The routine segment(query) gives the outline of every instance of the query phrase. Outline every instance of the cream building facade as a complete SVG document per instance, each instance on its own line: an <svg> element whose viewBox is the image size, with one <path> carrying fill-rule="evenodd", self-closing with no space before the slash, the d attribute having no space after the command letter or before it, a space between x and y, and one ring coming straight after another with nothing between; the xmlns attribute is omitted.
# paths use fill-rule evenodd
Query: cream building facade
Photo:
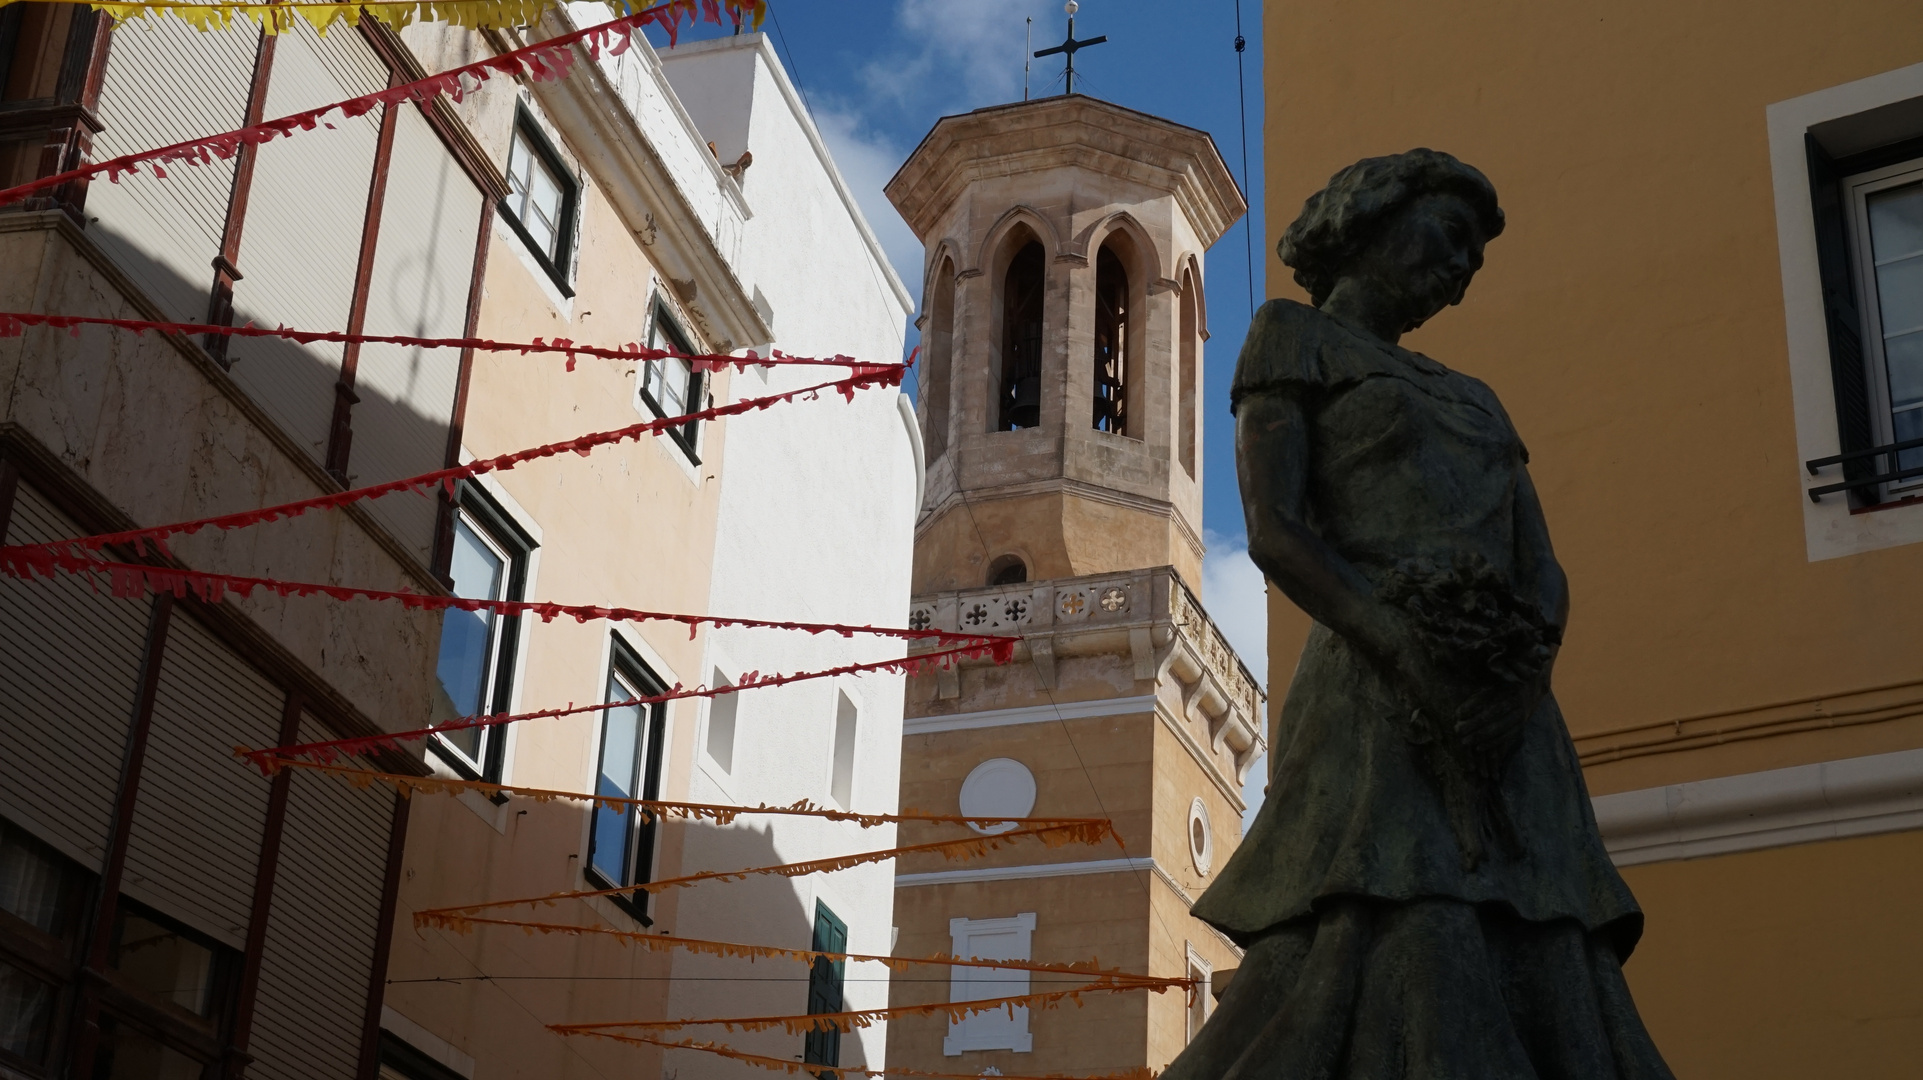
<svg viewBox="0 0 1923 1080"><path fill-rule="evenodd" d="M1913 485L1923 290L1916 268L1923 239L1923 13L1915 5L1866 0L1827 5L1713 2L1578 9L1505 2L1444 7L1370 1L1315 9L1269 3L1265 33L1270 248L1307 196L1354 159L1431 145L1486 172L1509 215L1465 301L1404 342L1490 383L1516 421L1572 591L1572 612L1555 679L1607 843L1647 914L1647 933L1624 969L1650 1032L1679 1077L1911 1077L1923 1009L1923 937L1914 913L1923 845L1923 614L1911 599L1923 585L1923 509ZM1271 598L1271 671L1290 671L1309 625L1299 610ZM1283 266L1269 262L1269 294L1301 298Z"/></svg>
<svg viewBox="0 0 1923 1080"><path fill-rule="evenodd" d="M1094 960L1123 970L1208 979L1236 967L1238 951L1187 911L1240 838L1242 778L1264 748L1260 691L1196 600L1201 564L1201 344L1207 335L1201 256L1246 208L1207 134L1077 94L992 108L940 120L886 189L926 248L920 417L928 474L916 536L911 625L1020 636L1015 664L923 673L909 680L901 766L901 804L942 813L1110 818L1122 839L1099 848L1007 846L959 868L934 856L901 860L895 889L896 956L944 954L1057 962ZM890 1025L889 1064L928 1071L1021 1074L1162 1067L1177 1053L1211 1001L1206 988L1189 1000L1179 993L1101 998L1074 1009L982 1013L961 1022L907 1017ZM1060 988L1051 976L964 971L893 986L895 1005L991 998ZM904 844L968 835L953 827L901 829Z"/></svg>

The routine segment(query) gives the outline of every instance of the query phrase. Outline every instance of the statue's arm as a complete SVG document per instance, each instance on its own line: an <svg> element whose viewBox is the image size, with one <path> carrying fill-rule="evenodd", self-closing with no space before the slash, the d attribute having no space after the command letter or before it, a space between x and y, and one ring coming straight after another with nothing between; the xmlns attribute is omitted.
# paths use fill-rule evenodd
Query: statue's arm
<svg viewBox="0 0 1923 1080"><path fill-rule="evenodd" d="M1520 469L1514 505L1517 563L1522 579L1534 583L1542 617L1560 632L1566 625L1569 607L1568 581L1554 554L1541 504L1526 467Z"/></svg>
<svg viewBox="0 0 1923 1080"><path fill-rule="evenodd" d="M1304 520L1309 470L1309 442L1305 414L1299 398L1283 390L1245 395L1236 408L1237 468L1244 506L1250 556L1266 577L1312 618L1379 658L1393 659L1398 625L1394 611L1376 599L1370 581L1309 528Z"/></svg>

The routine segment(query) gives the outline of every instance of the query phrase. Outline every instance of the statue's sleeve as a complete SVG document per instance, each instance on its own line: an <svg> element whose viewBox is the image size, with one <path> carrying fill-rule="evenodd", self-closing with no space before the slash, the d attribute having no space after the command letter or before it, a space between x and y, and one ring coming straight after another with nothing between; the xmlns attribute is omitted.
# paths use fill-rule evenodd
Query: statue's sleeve
<svg viewBox="0 0 1923 1080"><path fill-rule="evenodd" d="M1230 388L1231 412L1248 395L1278 392L1301 394L1322 390L1330 381L1324 358L1323 324L1328 317L1307 306L1284 298L1264 303L1252 321L1240 354Z"/></svg>

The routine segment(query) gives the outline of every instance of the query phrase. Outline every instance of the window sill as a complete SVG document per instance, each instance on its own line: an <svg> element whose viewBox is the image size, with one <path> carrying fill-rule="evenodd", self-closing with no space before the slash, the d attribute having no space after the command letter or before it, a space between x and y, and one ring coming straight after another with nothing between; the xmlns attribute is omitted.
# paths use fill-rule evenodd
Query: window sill
<svg viewBox="0 0 1923 1080"><path fill-rule="evenodd" d="M1851 507L1849 511L1850 515L1860 515L1917 505L1923 505L1923 492L1895 500L1862 507Z"/></svg>

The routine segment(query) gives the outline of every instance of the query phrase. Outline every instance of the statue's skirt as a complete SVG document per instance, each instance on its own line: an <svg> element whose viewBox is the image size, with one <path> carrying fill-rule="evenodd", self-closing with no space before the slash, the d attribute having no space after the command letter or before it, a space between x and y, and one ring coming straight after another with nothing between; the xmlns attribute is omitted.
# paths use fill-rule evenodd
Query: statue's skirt
<svg viewBox="0 0 1923 1080"><path fill-rule="evenodd" d="M1160 1080L1674 1080L1638 1017L1611 939L1572 920L1526 922L1504 907L1440 898L1390 902L1333 896L1320 902L1313 914L1276 926L1253 941L1209 1022Z"/></svg>

